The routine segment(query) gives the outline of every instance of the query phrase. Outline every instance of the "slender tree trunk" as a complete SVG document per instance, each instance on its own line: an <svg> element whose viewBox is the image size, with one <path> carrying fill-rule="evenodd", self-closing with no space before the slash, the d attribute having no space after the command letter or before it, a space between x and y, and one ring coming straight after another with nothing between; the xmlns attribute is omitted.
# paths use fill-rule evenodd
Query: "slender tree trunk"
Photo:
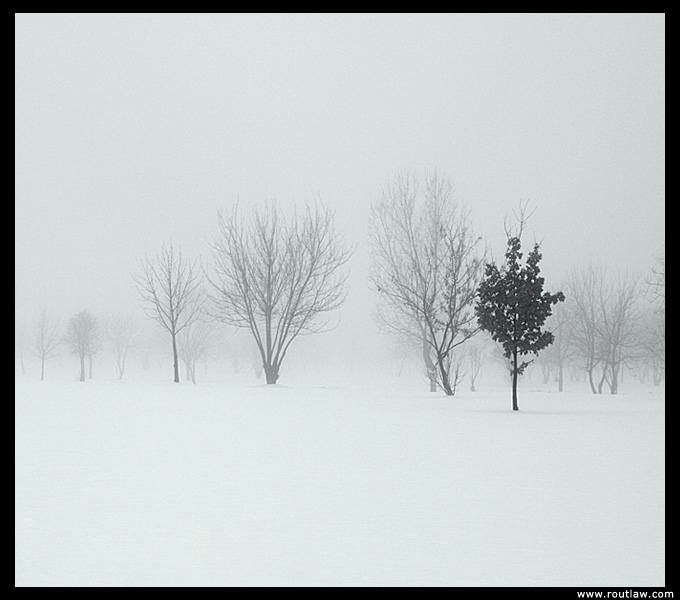
<svg viewBox="0 0 680 600"><path fill-rule="evenodd" d="M119 351L117 364L118 368L119 376L119 380L122 380L125 368L126 354L126 352L122 353Z"/></svg>
<svg viewBox="0 0 680 600"><path fill-rule="evenodd" d="M453 396L454 392L451 386L449 375L445 367L443 359L438 359L438 365L440 373L441 381L441 385L444 391L447 396Z"/></svg>
<svg viewBox="0 0 680 600"><path fill-rule="evenodd" d="M431 348L425 336L423 336L422 344L422 349L423 357L430 386L430 392L437 392L437 387L436 366L431 357Z"/></svg>
<svg viewBox="0 0 680 600"><path fill-rule="evenodd" d="M602 371L602 376L598 384L598 394L602 394L603 385L604 385L607 375L607 365L605 364Z"/></svg>
<svg viewBox="0 0 680 600"><path fill-rule="evenodd" d="M515 411L519 410L517 398L517 391L518 369L518 361L517 352L516 349L513 353L513 361L512 384L512 396L513 410Z"/></svg>
<svg viewBox="0 0 680 600"><path fill-rule="evenodd" d="M558 369L558 388L559 392L563 392L564 377L563 376L563 365L564 364L560 363Z"/></svg>
<svg viewBox="0 0 680 600"><path fill-rule="evenodd" d="M172 341L173 357L174 381L176 383L180 382L179 373L178 354L176 340L176 334L173 332L171 332Z"/></svg>
<svg viewBox="0 0 680 600"><path fill-rule="evenodd" d="M610 389L610 394L615 396L618 392L618 384L619 370L619 366L612 364L611 372L611 377L612 377L611 381L609 385Z"/></svg>
<svg viewBox="0 0 680 600"><path fill-rule="evenodd" d="M80 381L83 382L85 381L85 357L84 353L80 353Z"/></svg>
<svg viewBox="0 0 680 600"><path fill-rule="evenodd" d="M588 370L588 379L591 390L593 394L597 394L597 390L596 390L593 378L593 374L594 366L591 366Z"/></svg>
<svg viewBox="0 0 680 600"><path fill-rule="evenodd" d="M41 358L41 381L45 380L44 379L45 367L45 358L43 355Z"/></svg>

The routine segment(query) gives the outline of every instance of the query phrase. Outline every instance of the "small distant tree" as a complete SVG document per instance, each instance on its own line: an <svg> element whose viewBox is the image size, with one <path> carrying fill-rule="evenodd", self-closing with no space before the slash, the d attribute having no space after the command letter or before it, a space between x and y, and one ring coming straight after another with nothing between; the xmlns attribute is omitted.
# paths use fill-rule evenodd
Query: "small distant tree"
<svg viewBox="0 0 680 600"><path fill-rule="evenodd" d="M565 368L574 355L574 346L572 342L574 319L569 303L565 302L564 304L558 304L554 307L552 315L546 324L555 335L554 342L546 350L542 358L544 373L543 377L553 375L558 384L558 391L562 392L564 388L564 374ZM546 378L543 383L547 383Z"/></svg>
<svg viewBox="0 0 680 600"><path fill-rule="evenodd" d="M470 391L475 393L476 389L475 384L481 370L484 361L486 350L486 344L487 340L486 336L476 336L465 348L465 354L469 370L470 384Z"/></svg>
<svg viewBox="0 0 680 600"><path fill-rule="evenodd" d="M602 266L591 265L586 269L572 272L567 282L567 289L573 304L572 316L569 324L573 346L587 374L592 394L601 394L606 382L612 394L617 394L623 367L640 362L644 335L640 324L642 316L639 307L641 292L638 277L630 274L619 274L613 279ZM599 382L595 383L595 375L599 369Z"/></svg>
<svg viewBox="0 0 680 600"><path fill-rule="evenodd" d="M19 324L15 321L15 349L19 357L22 375L26 375L26 370L24 358L24 355L27 343L27 338L25 329L23 325Z"/></svg>
<svg viewBox="0 0 680 600"><path fill-rule="evenodd" d="M46 360L56 355L57 348L60 344L60 339L57 320L52 317L48 312L46 307L43 307L34 327L33 333L29 341L29 347L31 351L41 362L41 381L44 380Z"/></svg>
<svg viewBox="0 0 680 600"><path fill-rule="evenodd" d="M517 379L532 361L520 361L519 357L531 353L537 355L539 351L551 344L555 338L552 332L542 330L543 325L552 312L552 306L566 299L561 291L554 294L543 291L544 278L540 276L539 263L542 257L538 243L534 245L523 267L521 263L523 256L520 239L521 227L518 235L508 237L503 269L490 262L486 266L485 277L478 289L478 298L475 309L479 326L490 333L493 339L501 344L505 358L509 360L512 379L512 410L518 410L517 393Z"/></svg>
<svg viewBox="0 0 680 600"><path fill-rule="evenodd" d="M178 339L178 346L179 358L185 363L185 379L189 379L196 385L196 364L198 360L206 359L214 342L216 333L216 323L203 320L197 320L180 332Z"/></svg>
<svg viewBox="0 0 680 600"><path fill-rule="evenodd" d="M652 310L648 318L649 323L645 329L644 340L644 345L653 370L654 385L659 385L665 374L665 242L662 254L656 258L651 274L646 280L651 297Z"/></svg>
<svg viewBox="0 0 680 600"><path fill-rule="evenodd" d="M68 325L65 338L66 343L74 354L78 355L80 363L80 382L85 381L85 359L94 355L100 342L96 318L87 310L85 309L70 318Z"/></svg>
<svg viewBox="0 0 680 600"><path fill-rule="evenodd" d="M126 361L128 353L138 335L139 330L138 325L133 315L116 313L110 316L107 325L107 336L111 343L116 353L117 364L116 364L119 380L122 380L126 365Z"/></svg>
<svg viewBox="0 0 680 600"><path fill-rule="evenodd" d="M642 334L640 326L641 316L638 304L640 294L639 277L626 274L608 285L600 287L600 311L602 315L602 327L601 332L603 356L603 377L607 384L612 395L618 394L618 387L622 374L622 369L627 363L639 359Z"/></svg>
<svg viewBox="0 0 680 600"><path fill-rule="evenodd" d="M138 291L143 302L143 308L147 317L159 323L171 336L173 359L174 382L180 382L177 335L200 317L204 298L202 283L202 270L197 259L191 263L179 250L175 250L172 241L169 246L162 245L161 253L153 260L146 258L142 262L142 274L134 276Z"/></svg>

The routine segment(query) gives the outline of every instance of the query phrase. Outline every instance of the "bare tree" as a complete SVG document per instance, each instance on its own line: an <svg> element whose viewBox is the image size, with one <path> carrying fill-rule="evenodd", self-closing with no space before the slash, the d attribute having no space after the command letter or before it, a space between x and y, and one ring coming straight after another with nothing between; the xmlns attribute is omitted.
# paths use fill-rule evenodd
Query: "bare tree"
<svg viewBox="0 0 680 600"><path fill-rule="evenodd" d="M639 327L640 321L639 301L641 294L638 277L626 274L610 284L600 286L600 309L602 316L602 327L601 331L603 355L603 378L607 383L611 394L617 394L622 367L639 356L641 331Z"/></svg>
<svg viewBox="0 0 680 600"><path fill-rule="evenodd" d="M215 274L211 282L213 316L223 323L249 330L257 344L268 385L278 382L280 368L290 344L297 336L324 331L330 323L328 314L344 303L346 274L341 269L351 256L351 250L347 248L334 230L332 212L316 204L306 207L302 214L296 213L287 221L274 203L268 203L254 211L252 221L247 224L242 220L236 207L228 214L218 213L219 232L212 244Z"/></svg>
<svg viewBox="0 0 680 600"><path fill-rule="evenodd" d="M598 308L598 291L605 274L602 268L591 264L587 269L571 271L566 283L567 295L570 299L572 311L572 331L571 338L575 353L588 377L589 386L593 394L598 393L594 380L596 369L601 362L604 354L601 337L599 333L602 329L601 314Z"/></svg>
<svg viewBox="0 0 680 600"><path fill-rule="evenodd" d="M58 329L58 322L48 311L44 306L41 311L40 315L36 321L33 333L29 340L29 347L32 353L41 360L41 381L44 380L46 360L56 355L57 348L60 344L60 337Z"/></svg>
<svg viewBox="0 0 680 600"><path fill-rule="evenodd" d="M197 361L207 358L215 339L216 333L215 323L203 320L196 320L190 325L183 329L178 336L178 346L179 358L185 363L185 378L190 380L196 385L196 365Z"/></svg>
<svg viewBox="0 0 680 600"><path fill-rule="evenodd" d="M487 353L488 339L486 336L476 336L470 342L465 344L465 356L469 370L470 382L470 392L476 392L476 381L480 373Z"/></svg>
<svg viewBox="0 0 680 600"><path fill-rule="evenodd" d="M171 335L173 359L174 382L179 382L179 364L177 344L177 335L185 328L189 326L199 318L204 301L202 270L198 259L192 262L185 258L180 249L176 251L171 241L168 247L163 243L160 254L153 261L146 257L142 262L142 273L134 277L147 317L159 323Z"/></svg>
<svg viewBox="0 0 680 600"><path fill-rule="evenodd" d="M484 257L477 252L480 238L473 235L468 213L454 202L452 182L435 171L426 176L422 189L416 176L410 173L397 176L383 189L380 201L372 207L369 226L369 239L372 251L371 280L380 300L376 314L379 325L385 330L410 339L421 348L431 392L439 384L447 395L453 395L455 388L450 367L458 362L451 360L453 350L475 334L479 329L475 323L474 304L476 290L481 280Z"/></svg>
<svg viewBox="0 0 680 600"><path fill-rule="evenodd" d="M655 259L655 263L652 269L651 275L645 279L651 296L652 307L648 315L644 338L644 346L647 353L647 357L652 366L654 384L658 386L665 374L665 243L662 254Z"/></svg>
<svg viewBox="0 0 680 600"><path fill-rule="evenodd" d="M73 353L78 355L80 363L80 382L85 381L85 359L94 355L98 347L99 343L98 325L95 317L86 309L85 309L72 316L69 321L65 337L65 341Z"/></svg>
<svg viewBox="0 0 680 600"><path fill-rule="evenodd" d="M27 338L25 328L22 324L18 324L15 319L15 350L19 357L22 375L26 375L26 370L24 358L24 354L26 349L27 343Z"/></svg>
<svg viewBox="0 0 680 600"><path fill-rule="evenodd" d="M116 353L116 364L119 380L122 380L126 365L126 361L128 353L137 338L139 330L138 324L132 315L116 313L110 316L107 323L107 336L111 343Z"/></svg>
<svg viewBox="0 0 680 600"><path fill-rule="evenodd" d="M615 280L608 276L604 268L591 265L585 270L571 273L567 284L572 300L572 343L586 370L591 390L595 394L601 394L606 382L612 394L617 394L622 366L635 358L640 352L639 301L641 294L639 278L628 275L620 276ZM599 367L599 383L595 383L595 372Z"/></svg>
<svg viewBox="0 0 680 600"><path fill-rule="evenodd" d="M655 264L652 266L651 273L645 280L651 293L653 300L658 302L663 305L663 311L665 315L665 241L662 253L659 256L655 257Z"/></svg>
<svg viewBox="0 0 680 600"><path fill-rule="evenodd" d="M541 362L542 369L547 369L548 377L553 374L558 384L558 391L562 392L564 388L564 371L567 364L574 356L574 347L572 341L573 330L572 325L574 320L571 305L571 299L567 297L567 301L554 306L552 314L545 323L555 335L554 343L545 349ZM544 371L544 384L547 382Z"/></svg>

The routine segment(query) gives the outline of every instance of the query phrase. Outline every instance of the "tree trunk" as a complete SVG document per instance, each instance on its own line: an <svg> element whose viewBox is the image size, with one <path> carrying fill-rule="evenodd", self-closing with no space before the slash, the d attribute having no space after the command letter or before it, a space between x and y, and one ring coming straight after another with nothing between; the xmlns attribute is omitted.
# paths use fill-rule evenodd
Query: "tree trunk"
<svg viewBox="0 0 680 600"><path fill-rule="evenodd" d="M275 384L277 381L279 376L278 371L278 365L266 364L266 362L263 366L265 372L266 382L268 384Z"/></svg>
<svg viewBox="0 0 680 600"><path fill-rule="evenodd" d="M607 367L606 363L603 367L602 373L602 377L599 381L597 391L598 389L598 394L602 394L602 389L607 377Z"/></svg>
<svg viewBox="0 0 680 600"><path fill-rule="evenodd" d="M431 348L425 336L423 336L422 343L422 352L430 387L429 392L437 392L437 385L436 366L431 357Z"/></svg>
<svg viewBox="0 0 680 600"><path fill-rule="evenodd" d="M45 380L44 379L45 365L45 358L44 355L41 359L41 381Z"/></svg>
<svg viewBox="0 0 680 600"><path fill-rule="evenodd" d="M593 394L597 394L597 393L593 379L593 373L594 367L588 369L588 379L591 390Z"/></svg>
<svg viewBox="0 0 680 600"><path fill-rule="evenodd" d="M442 360L439 360L438 363L440 374L441 381L441 385L444 391L447 396L453 396L454 392L451 386L449 375L444 365Z"/></svg>
<svg viewBox="0 0 680 600"><path fill-rule="evenodd" d="M176 337L176 333L171 333L172 340L173 358L174 382L176 383L180 381L179 374L178 354L177 350Z"/></svg>
<svg viewBox="0 0 680 600"><path fill-rule="evenodd" d="M80 354L80 381L83 382L85 381L85 356L84 354Z"/></svg>
<svg viewBox="0 0 680 600"><path fill-rule="evenodd" d="M429 391L432 392L436 392L437 390L437 386L436 375L434 371L429 371L428 373L429 385L430 383Z"/></svg>
<svg viewBox="0 0 680 600"><path fill-rule="evenodd" d="M610 395L617 395L618 391L619 366L612 364L611 373L612 378L609 384L610 390Z"/></svg>
<svg viewBox="0 0 680 600"><path fill-rule="evenodd" d="M517 399L517 389L518 371L517 352L516 349L513 353L513 361L512 384L512 395L513 411L519 410Z"/></svg>
<svg viewBox="0 0 680 600"><path fill-rule="evenodd" d="M563 376L563 367L562 363L560 363L558 369L558 388L559 392L563 392L564 377Z"/></svg>

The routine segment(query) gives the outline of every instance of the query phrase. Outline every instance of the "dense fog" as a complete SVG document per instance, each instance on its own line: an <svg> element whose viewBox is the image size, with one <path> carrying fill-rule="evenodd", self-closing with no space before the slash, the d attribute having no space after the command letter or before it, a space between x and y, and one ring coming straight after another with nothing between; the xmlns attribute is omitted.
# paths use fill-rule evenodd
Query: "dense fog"
<svg viewBox="0 0 680 600"><path fill-rule="evenodd" d="M661 14L436 14L19 14L15 16L15 320L18 328L31 329L44 306L63 326L75 312L86 309L100 318L118 312L145 321L133 277L145 256L153 257L170 240L192 259L200 257L209 270L212 259L209 243L218 232L217 213L238 203L243 214L272 199L289 214L315 199L335 211L335 227L355 250L349 262L348 299L334 317L338 326L321 340L300 342L297 353L324 347L336 356L360 360L389 352L390 341L378 333L373 316L377 299L369 284L368 215L390 178L407 170L421 175L434 169L453 180L455 200L468 208L472 225L493 257L501 257L505 245L504 222L523 201L533 210L525 231L526 243L541 242L547 289L559 289L568 271L594 264L611 272L647 277L664 251L665 205L665 16Z"/></svg>

